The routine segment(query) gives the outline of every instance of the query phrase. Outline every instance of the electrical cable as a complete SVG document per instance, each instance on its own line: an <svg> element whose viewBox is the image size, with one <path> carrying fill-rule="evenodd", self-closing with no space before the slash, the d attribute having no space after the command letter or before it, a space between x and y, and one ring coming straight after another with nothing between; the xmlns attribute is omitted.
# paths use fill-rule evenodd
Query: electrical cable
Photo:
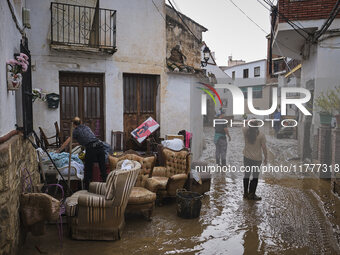
<svg viewBox="0 0 340 255"><path fill-rule="evenodd" d="M271 11L271 9L269 8L263 3L259 0L256 1L259 3L265 8L269 11Z"/></svg>
<svg viewBox="0 0 340 255"><path fill-rule="evenodd" d="M253 23L265 33L268 34L264 29L251 18L237 5L235 3L233 0L228 0L241 12Z"/></svg>
<svg viewBox="0 0 340 255"><path fill-rule="evenodd" d="M332 10L328 18L323 25L315 34L313 38L313 42L316 42L327 30L334 20L335 18L338 14L340 10L340 0L337 0L337 1Z"/></svg>
<svg viewBox="0 0 340 255"><path fill-rule="evenodd" d="M265 31L262 27L253 20L242 10L241 9L241 8L234 4L245 16L259 28L267 35L269 34L269 33ZM297 54L300 54L298 53L294 50L287 46L283 43L279 41L278 41L281 45L282 46Z"/></svg>
<svg viewBox="0 0 340 255"><path fill-rule="evenodd" d="M307 36L310 36L312 34L307 31L306 31L304 27L300 24L300 26L290 20L279 11L277 7L273 3L268 1L269 0L263 0L265 3L269 5L272 9L276 9L278 14L293 28L296 32L306 40L309 38L307 37L301 33L298 29L302 30L305 34L306 32Z"/></svg>
<svg viewBox="0 0 340 255"><path fill-rule="evenodd" d="M164 20L166 23L166 19L163 14L159 9L157 5L155 4L154 0L152 0L152 2L154 6L158 12Z"/></svg>
<svg viewBox="0 0 340 255"><path fill-rule="evenodd" d="M175 8L171 1L169 0L168 1L172 8L175 12L176 14L181 20L190 33L191 33L198 42L200 42L203 40L198 39L196 35L194 34L190 28L185 22L181 15L179 13Z"/></svg>
<svg viewBox="0 0 340 255"><path fill-rule="evenodd" d="M21 27L17 18L15 14L14 8L13 7L10 1L11 0L7 0L8 6L10 10L12 17L13 20L17 29L23 37L25 34L24 28L21 28Z"/></svg>

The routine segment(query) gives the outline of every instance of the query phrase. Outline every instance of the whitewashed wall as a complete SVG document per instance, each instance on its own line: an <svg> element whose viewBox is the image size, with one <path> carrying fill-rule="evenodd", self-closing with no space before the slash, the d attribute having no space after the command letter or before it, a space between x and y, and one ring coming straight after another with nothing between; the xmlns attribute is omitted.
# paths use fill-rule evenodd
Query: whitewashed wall
<svg viewBox="0 0 340 255"><path fill-rule="evenodd" d="M235 79L234 84L237 86L247 86L262 85L266 84L266 60L258 60L260 61L256 61L231 67L225 70L225 72L228 76L232 77L232 72L235 71ZM258 66L260 66L260 76L258 77L254 77L254 68ZM249 74L248 78L243 78L243 70L245 69L249 69Z"/></svg>
<svg viewBox="0 0 340 255"><path fill-rule="evenodd" d="M163 137L167 134L176 134L181 130L185 129L193 134L192 146L193 160L197 160L201 155L203 148L203 119L201 113L201 91L196 88L199 80L194 76L190 74L174 73L168 73L168 85L163 98L161 121L161 136Z"/></svg>
<svg viewBox="0 0 340 255"><path fill-rule="evenodd" d="M100 7L117 10L117 52L113 55L103 55L92 53L61 51L51 50L49 45L50 21L50 1L27 0L27 8L31 8L31 22L32 28L30 32L32 59L35 66L32 74L33 78L33 88L41 88L46 91L59 93L59 71L65 71L105 73L104 96L104 111L105 117L104 122L106 133L106 140L110 141L110 130L123 130L123 73L140 73L161 75L161 91L167 86L166 74L164 73L166 41L165 32L165 21L156 10L152 2L147 0L127 0L123 1L113 0L100 0ZM60 120L59 108L55 110L49 110L44 102L34 102L34 127L36 131L39 126L44 127L49 135L54 131L53 123ZM153 0L159 9L165 13L165 3L161 0ZM79 4L83 1L78 0Z"/></svg>
<svg viewBox="0 0 340 255"><path fill-rule="evenodd" d="M20 92L7 92L6 73L6 61L14 58L14 53L20 53L20 42L21 36L19 32L16 27L11 15L10 10L8 6L7 1L1 1L0 6L0 137L6 134L12 130L16 129L15 124L17 123L16 116L16 98L15 94ZM20 23L21 17L20 7L14 9ZM14 8L15 6L13 2L14 1L10 1ZM20 3L20 0L15 2Z"/></svg>

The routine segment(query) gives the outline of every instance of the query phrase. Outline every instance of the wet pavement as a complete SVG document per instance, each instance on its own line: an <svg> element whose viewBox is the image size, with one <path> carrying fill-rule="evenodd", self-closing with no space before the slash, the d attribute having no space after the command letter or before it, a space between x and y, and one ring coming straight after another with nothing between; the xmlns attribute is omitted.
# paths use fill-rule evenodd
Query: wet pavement
<svg viewBox="0 0 340 255"><path fill-rule="evenodd" d="M262 201L256 202L242 199L242 173L214 173L211 185L211 191L204 196L200 218L188 220L177 217L175 201L167 201L163 206L155 208L153 219L150 223L138 216L131 216L127 218L122 239L114 242L80 241L71 240L64 232L64 245L61 249L58 237L56 225L48 225L46 233L43 237L28 236L22 254L39 254L37 247L43 252L51 254L203 254L340 254L338 246L340 239L339 229L340 223L340 200L331 191L331 181L297 175L277 178L274 174L266 174L261 177L258 188L258 195L262 196ZM297 155L297 141L293 139L277 140L268 134L267 141L270 153L270 163L275 164L290 164ZM239 128L232 128L230 132L233 140L228 145L227 163L233 165L240 166L242 162L243 137ZM213 129L205 128L206 146L201 160L214 165L214 158Z"/></svg>

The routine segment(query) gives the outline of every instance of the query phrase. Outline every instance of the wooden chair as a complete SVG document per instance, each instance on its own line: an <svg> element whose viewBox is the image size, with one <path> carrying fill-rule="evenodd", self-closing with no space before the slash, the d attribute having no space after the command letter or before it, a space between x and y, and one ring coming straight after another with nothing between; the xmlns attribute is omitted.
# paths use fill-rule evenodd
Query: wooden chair
<svg viewBox="0 0 340 255"><path fill-rule="evenodd" d="M41 127L39 127L40 134L40 138L43 142L45 146L45 148L59 148L61 145L61 136L58 124L56 121L54 124L56 132L56 134L50 137L47 137L45 133ZM55 141L55 142L50 143L49 140L49 139L53 139L54 137Z"/></svg>
<svg viewBox="0 0 340 255"><path fill-rule="evenodd" d="M112 131L111 134L111 147L114 152L117 152L124 151L124 132L120 131Z"/></svg>

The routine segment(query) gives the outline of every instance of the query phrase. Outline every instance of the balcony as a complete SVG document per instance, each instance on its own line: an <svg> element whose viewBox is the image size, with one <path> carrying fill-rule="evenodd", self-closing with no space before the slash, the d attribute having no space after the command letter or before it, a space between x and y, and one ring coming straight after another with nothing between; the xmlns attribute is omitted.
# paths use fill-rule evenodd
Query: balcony
<svg viewBox="0 0 340 255"><path fill-rule="evenodd" d="M107 9L98 8L98 3L96 7L74 5L61 3L51 2L51 48L62 50L75 50L91 52L104 52L112 54L116 51L116 11Z"/></svg>

